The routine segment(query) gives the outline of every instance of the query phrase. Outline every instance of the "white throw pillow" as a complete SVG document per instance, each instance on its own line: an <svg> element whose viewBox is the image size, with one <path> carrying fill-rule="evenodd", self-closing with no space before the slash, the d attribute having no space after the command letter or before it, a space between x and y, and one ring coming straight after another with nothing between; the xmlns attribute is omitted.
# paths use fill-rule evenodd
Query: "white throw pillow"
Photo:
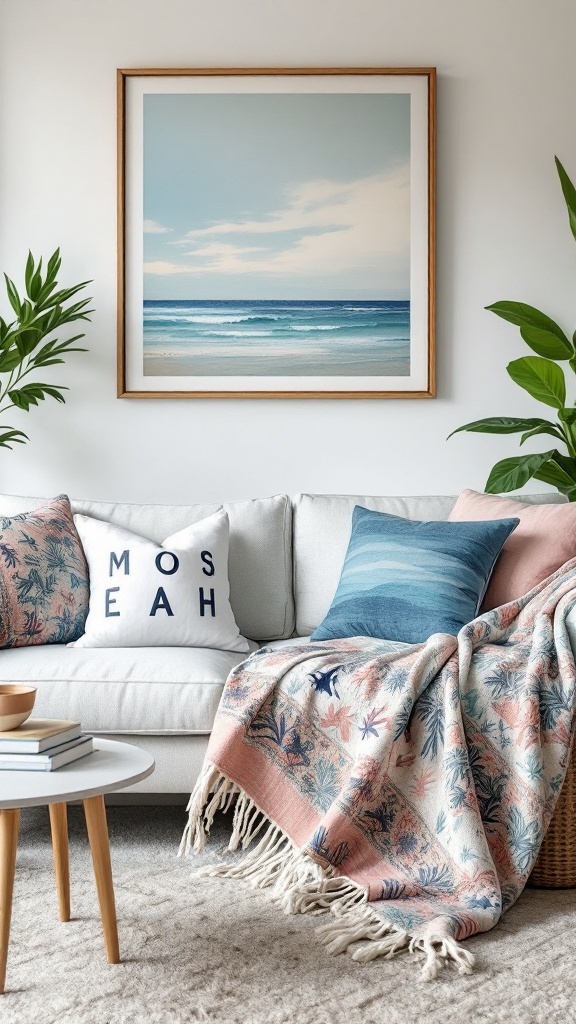
<svg viewBox="0 0 576 1024"><path fill-rule="evenodd" d="M250 650L246 639L240 635L229 601L228 562L229 525L227 512L221 509L214 514L169 537L160 545L115 525L82 515L75 515L74 519L88 562L90 582L89 610L83 635L69 647L88 647L190 646L244 652Z"/></svg>

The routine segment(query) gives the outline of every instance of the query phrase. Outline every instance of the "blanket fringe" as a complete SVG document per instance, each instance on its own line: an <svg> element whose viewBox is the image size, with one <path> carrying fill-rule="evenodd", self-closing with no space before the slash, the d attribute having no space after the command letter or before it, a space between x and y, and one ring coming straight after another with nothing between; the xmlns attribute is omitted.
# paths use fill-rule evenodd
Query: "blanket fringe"
<svg viewBox="0 0 576 1024"><path fill-rule="evenodd" d="M433 980L437 975L439 970L448 962L454 963L460 975L471 974L475 960L474 955L460 946L454 939L448 936L438 937L431 936L417 937L412 938L409 948L409 952L421 951L425 954L426 959L421 976L424 981Z"/></svg>
<svg viewBox="0 0 576 1024"><path fill-rule="evenodd" d="M404 952L425 957L421 980L432 980L447 962L452 962L461 974L471 974L474 957L451 937L429 934L412 935L399 927L386 922L369 906L367 890L346 876L337 876L332 866L325 868L295 846L276 824L267 817L247 794L210 763L206 762L187 806L189 817L177 855L203 851L217 810L227 811L237 796L228 851L247 850L259 836L259 841L243 858L202 867L193 873L193 877L224 877L243 880L255 888L269 888L271 897L287 914L307 913L320 914L331 912L330 920L315 930L319 939L333 956L349 950L354 960L363 963L379 957L389 959ZM362 941L360 948L349 948Z"/></svg>
<svg viewBox="0 0 576 1024"><path fill-rule="evenodd" d="M367 901L367 891L349 878L336 876L333 868L325 868L295 846L276 824L270 820L247 794L223 775L213 764L206 762L192 794L187 808L189 816L178 854L203 851L216 811L229 809L232 799L237 796L228 851L247 850L258 837L257 843L242 859L205 866L194 872L194 877L226 877L244 880L254 887L271 889L271 897L287 914L304 913L323 913L331 909L342 912Z"/></svg>
<svg viewBox="0 0 576 1024"><path fill-rule="evenodd" d="M204 849L215 814L219 810L228 810L235 795L240 794L241 790L238 786L221 774L217 768L210 763L206 761L192 793L186 809L189 815L188 821L184 831L177 856L189 853L192 848L197 854Z"/></svg>
<svg viewBox="0 0 576 1024"><path fill-rule="evenodd" d="M405 951L414 956L423 952L425 959L421 974L421 981L433 980L443 966L449 962L453 963L460 974L471 974L474 962L473 954L462 948L452 937L430 934L415 936L396 926L382 921L378 914L368 906L353 908L346 912L333 915L330 921L316 929L317 936L333 956L348 950L356 962L365 963L378 957L389 959ZM362 940L363 945L353 951L349 948Z"/></svg>

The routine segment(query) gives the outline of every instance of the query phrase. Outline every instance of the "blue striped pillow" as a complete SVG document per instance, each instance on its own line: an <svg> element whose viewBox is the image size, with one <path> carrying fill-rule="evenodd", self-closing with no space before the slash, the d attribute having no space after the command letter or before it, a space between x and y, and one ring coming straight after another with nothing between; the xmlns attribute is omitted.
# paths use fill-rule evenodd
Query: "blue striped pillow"
<svg viewBox="0 0 576 1024"><path fill-rule="evenodd" d="M457 634L461 627L476 617L501 548L519 522L518 518L470 522L425 522L409 520L356 506L353 511L351 536L338 587L327 616L312 634L313 641L356 636L368 636L411 643L425 642L433 633Z"/></svg>

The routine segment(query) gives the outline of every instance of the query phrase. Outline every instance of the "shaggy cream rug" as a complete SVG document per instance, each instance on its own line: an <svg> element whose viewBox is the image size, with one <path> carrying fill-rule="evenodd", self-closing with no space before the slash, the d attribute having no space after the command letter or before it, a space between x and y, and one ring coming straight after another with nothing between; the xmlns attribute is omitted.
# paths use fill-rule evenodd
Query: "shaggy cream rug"
<svg viewBox="0 0 576 1024"><path fill-rule="evenodd" d="M436 982L422 984L408 958L359 965L346 956L332 958L314 942L315 917L285 917L270 904L267 894L226 880L189 878L198 861L210 862L227 841L227 819L217 820L212 844L202 858L175 859L185 819L184 807L123 807L108 810L122 963L111 967L105 960L87 841L80 808L70 808L72 921L63 925L58 920L46 809L23 811L6 994L0 997L0 1024L277 1024L567 1024L576 1021L576 890L553 892L528 890L494 931L469 941L478 959L475 974L462 978L447 969Z"/></svg>

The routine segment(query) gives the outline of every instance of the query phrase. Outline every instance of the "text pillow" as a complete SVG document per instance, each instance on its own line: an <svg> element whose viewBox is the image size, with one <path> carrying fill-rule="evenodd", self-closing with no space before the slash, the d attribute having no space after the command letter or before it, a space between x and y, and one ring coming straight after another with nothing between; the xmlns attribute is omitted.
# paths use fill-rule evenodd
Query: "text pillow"
<svg viewBox="0 0 576 1024"><path fill-rule="evenodd" d="M33 511L10 517L0 517L0 647L6 648L73 641L82 634L88 609L88 572L83 550L75 527L68 496L60 495L47 504Z"/></svg>
<svg viewBox="0 0 576 1024"><path fill-rule="evenodd" d="M507 498L465 490L458 499L449 517L450 521L468 521L485 520L513 516L518 518L519 526L505 544L490 582L483 604L483 610L489 610L519 598L528 592L576 555L576 503L534 505Z"/></svg>
<svg viewBox="0 0 576 1024"><path fill-rule="evenodd" d="M311 636L312 640L367 636L410 643L422 643L435 633L455 634L477 615L491 574L502 546L519 521L515 518L479 523L424 522L409 520L355 506L353 514L351 536L336 594L326 617Z"/></svg>
<svg viewBox="0 0 576 1024"><path fill-rule="evenodd" d="M160 545L112 524L81 515L74 517L88 562L90 581L90 599L84 634L71 647L187 646L246 652L249 644L239 633L229 601L228 562L229 523L227 513L221 509L214 514L169 537Z"/></svg>

